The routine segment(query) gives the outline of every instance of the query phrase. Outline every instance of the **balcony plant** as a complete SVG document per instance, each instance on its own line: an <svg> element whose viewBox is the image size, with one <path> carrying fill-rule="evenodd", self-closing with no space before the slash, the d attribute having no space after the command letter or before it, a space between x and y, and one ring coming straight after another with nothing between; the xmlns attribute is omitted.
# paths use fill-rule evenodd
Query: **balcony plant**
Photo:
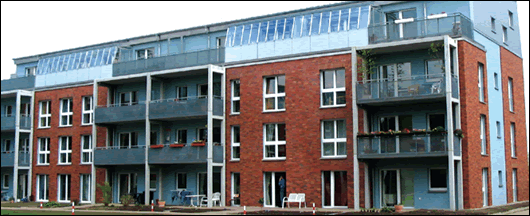
<svg viewBox="0 0 530 216"><path fill-rule="evenodd" d="M200 147L205 146L205 140L196 140L194 139L191 145L192 146L196 147Z"/></svg>
<svg viewBox="0 0 530 216"><path fill-rule="evenodd" d="M401 213L403 209L403 207L402 203L400 203L394 206L395 210L397 213Z"/></svg>
<svg viewBox="0 0 530 216"><path fill-rule="evenodd" d="M158 207L162 208L165 207L166 203L166 201L162 200L158 200Z"/></svg>
<svg viewBox="0 0 530 216"><path fill-rule="evenodd" d="M368 74L370 74L374 73L374 70L377 69L376 65L376 61L375 54L371 51L373 50L362 50L358 52L358 54L363 60L363 61L358 67L358 76L359 74L362 79L365 79Z"/></svg>
<svg viewBox="0 0 530 216"><path fill-rule="evenodd" d="M454 135L459 138L462 139L465 137L462 130L461 129L458 129L454 130Z"/></svg>
<svg viewBox="0 0 530 216"><path fill-rule="evenodd" d="M170 144L169 147L172 148L181 148L185 146L185 144L183 143L173 143L175 144Z"/></svg>
<svg viewBox="0 0 530 216"><path fill-rule="evenodd" d="M431 130L431 133L438 133L445 134L448 132L443 128L445 127L439 126Z"/></svg>
<svg viewBox="0 0 530 216"><path fill-rule="evenodd" d="M428 132L424 129L413 129L412 132L414 134L425 134Z"/></svg>
<svg viewBox="0 0 530 216"><path fill-rule="evenodd" d="M367 137L374 136L372 134L364 132L358 132L357 136L360 137Z"/></svg>
<svg viewBox="0 0 530 216"><path fill-rule="evenodd" d="M164 145L162 144L159 144L155 145L150 145L150 148L153 149L159 149L164 147Z"/></svg>

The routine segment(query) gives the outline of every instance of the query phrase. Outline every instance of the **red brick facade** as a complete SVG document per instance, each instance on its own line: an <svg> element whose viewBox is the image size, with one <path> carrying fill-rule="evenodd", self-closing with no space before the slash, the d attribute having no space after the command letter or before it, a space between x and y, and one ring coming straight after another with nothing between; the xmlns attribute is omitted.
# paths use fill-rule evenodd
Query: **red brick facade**
<svg viewBox="0 0 530 216"><path fill-rule="evenodd" d="M486 137L489 137L488 118L488 111L487 80L486 53L482 50L467 42L462 40L458 42L458 49L460 84L461 120L462 130L465 136L462 140L463 183L464 197L464 208L478 208L483 206L482 183L482 168L488 168L488 176L491 180L491 160L489 150L490 141L487 139L486 155L481 155L480 124L481 115L486 115ZM479 102L478 72L479 62L484 65L484 86L485 102ZM492 204L491 181L488 181L489 200L488 205Z"/></svg>
<svg viewBox="0 0 530 216"><path fill-rule="evenodd" d="M34 134L33 157L33 172L32 183L33 187L32 194L36 198L36 175L49 175L49 181L48 185L49 193L49 201L58 201L58 187L57 176L60 174L67 174L71 176L70 197L71 201L80 200L80 174L91 174L91 165L81 165L81 135L92 135L92 126L82 126L82 96L93 96L93 85L87 85L89 86L73 87L35 92L35 96L34 125L39 126L39 102L48 100L51 101L51 127L44 129L35 128ZM72 136L72 158L71 165L58 165L59 139L62 136ZM59 127L60 109L60 100L64 98L73 98L73 106L72 127ZM38 138L50 138L50 165L37 165L38 145ZM105 169L97 169L96 175L98 184L102 184L104 180ZM101 191L98 189L96 193L98 203L101 198ZM106 136L98 136L98 140L104 139ZM98 128L98 131L104 131L106 128ZM106 90L105 93L100 96L106 96Z"/></svg>
<svg viewBox="0 0 530 216"><path fill-rule="evenodd" d="M517 169L517 201L529 200L529 168L527 160L527 152L526 125L524 88L522 59L502 47L500 49L501 58L502 84L503 99L504 121L505 146L506 162L506 180L507 200L509 203L513 202L512 170ZM516 157L512 158L510 128L511 123L515 123L515 135ZM514 109L512 113L509 108L508 85L509 78L513 79L513 97Z"/></svg>
<svg viewBox="0 0 530 216"><path fill-rule="evenodd" d="M353 208L354 204L353 175L353 142L352 90L351 54L339 55L248 66L227 69L226 74L227 93L226 112L230 114L231 106L231 80L240 79L241 102L239 115L228 115L226 127L227 159L226 200L231 200L231 173L240 173L241 206L258 206L258 200L263 197L263 172L286 172L287 185L286 194L293 193L305 193L307 204L315 203L317 207L322 207L322 171L347 171L347 187L348 207ZM321 120L345 119L347 126L347 159L321 159ZM320 108L320 74L322 70L345 68L346 86L346 106L338 108ZM267 123L286 123L287 157L282 161L263 161L263 126ZM263 113L263 77L272 75L285 75L286 112ZM240 126L241 155L239 162L230 161L231 150L230 146L231 134L231 128L234 124ZM362 186L364 182L364 171L361 163L360 177ZM364 206L364 190L361 190L361 206Z"/></svg>

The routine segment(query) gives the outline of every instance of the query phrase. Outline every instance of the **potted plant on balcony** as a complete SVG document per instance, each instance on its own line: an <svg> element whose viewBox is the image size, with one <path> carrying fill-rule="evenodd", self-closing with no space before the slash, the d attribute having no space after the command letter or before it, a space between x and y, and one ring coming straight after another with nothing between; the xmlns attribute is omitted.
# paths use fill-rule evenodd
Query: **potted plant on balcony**
<svg viewBox="0 0 530 216"><path fill-rule="evenodd" d="M170 145L170 148L181 148L185 146L185 143L181 141L183 140L178 140L180 141L175 141L175 143Z"/></svg>
<svg viewBox="0 0 530 216"><path fill-rule="evenodd" d="M413 128L412 133L417 135L420 134L426 134L426 130L424 129L414 129Z"/></svg>
<svg viewBox="0 0 530 216"><path fill-rule="evenodd" d="M200 147L205 146L205 141L203 140L195 140L195 138L191 145L192 146L196 147Z"/></svg>
<svg viewBox="0 0 530 216"><path fill-rule="evenodd" d="M357 137L366 137L373 136L371 134L363 132L358 132Z"/></svg>
<svg viewBox="0 0 530 216"><path fill-rule="evenodd" d="M403 209L403 207L402 203L398 203L400 204L394 205L395 210L397 213L401 213Z"/></svg>
<svg viewBox="0 0 530 216"><path fill-rule="evenodd" d="M448 132L443 128L445 127L439 126L431 130L431 133L438 133L445 134Z"/></svg>
<svg viewBox="0 0 530 216"><path fill-rule="evenodd" d="M164 145L162 144L159 144L155 145L150 145L150 148L153 149L160 149L164 147Z"/></svg>
<svg viewBox="0 0 530 216"><path fill-rule="evenodd" d="M165 207L166 203L166 201L162 200L158 200L158 207L163 208Z"/></svg>
<svg viewBox="0 0 530 216"><path fill-rule="evenodd" d="M462 139L465 137L462 130L461 129L458 129L454 130L454 135L459 138Z"/></svg>

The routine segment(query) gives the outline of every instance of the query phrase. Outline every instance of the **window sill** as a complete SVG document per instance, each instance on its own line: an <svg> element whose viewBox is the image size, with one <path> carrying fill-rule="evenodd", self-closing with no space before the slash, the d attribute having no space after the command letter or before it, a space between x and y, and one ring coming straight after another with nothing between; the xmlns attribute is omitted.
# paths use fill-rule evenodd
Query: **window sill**
<svg viewBox="0 0 530 216"><path fill-rule="evenodd" d="M499 188L503 188L503 185L499 185Z"/></svg>
<svg viewBox="0 0 530 216"><path fill-rule="evenodd" d="M324 160L338 160L347 159L347 156L324 156L326 157L322 157L319 159Z"/></svg>
<svg viewBox="0 0 530 216"><path fill-rule="evenodd" d="M240 113L230 113L229 116L236 116L240 115Z"/></svg>
<svg viewBox="0 0 530 216"><path fill-rule="evenodd" d="M508 27L513 30L515 29L511 26Z"/></svg>
<svg viewBox="0 0 530 216"><path fill-rule="evenodd" d="M335 108L339 108L346 107L346 104L342 104L344 105L340 105L326 106L321 106L320 109Z"/></svg>
<svg viewBox="0 0 530 216"><path fill-rule="evenodd" d="M510 113L515 114L517 114L513 111L509 111Z"/></svg>
<svg viewBox="0 0 530 216"><path fill-rule="evenodd" d="M484 101L478 101L481 103L485 105L486 105L488 104Z"/></svg>
<svg viewBox="0 0 530 216"><path fill-rule="evenodd" d="M73 127L72 125L68 125L64 126L58 126L58 128L62 128Z"/></svg>
<svg viewBox="0 0 530 216"><path fill-rule="evenodd" d="M497 139L501 139L501 137L499 136L497 136Z"/></svg>
<svg viewBox="0 0 530 216"><path fill-rule="evenodd" d="M427 192L431 193L446 193L447 191L447 189L441 189L437 190L429 189L430 190Z"/></svg>
<svg viewBox="0 0 530 216"><path fill-rule="evenodd" d="M287 111L284 109L282 110L264 110L263 113L273 113L283 112Z"/></svg>
<svg viewBox="0 0 530 216"><path fill-rule="evenodd" d="M500 89L497 87L493 88L498 91Z"/></svg>
<svg viewBox="0 0 530 216"><path fill-rule="evenodd" d="M519 158L513 156L510 158L514 159L518 159Z"/></svg>
<svg viewBox="0 0 530 216"><path fill-rule="evenodd" d="M92 165L92 163L80 163L79 165L81 166Z"/></svg>
<svg viewBox="0 0 530 216"><path fill-rule="evenodd" d="M496 31L494 30L490 30L495 34L496 34Z"/></svg>
<svg viewBox="0 0 530 216"><path fill-rule="evenodd" d="M50 129L52 127L39 127L36 129Z"/></svg>
<svg viewBox="0 0 530 216"><path fill-rule="evenodd" d="M237 162L240 162L240 159L233 159L228 162L234 163Z"/></svg>
<svg viewBox="0 0 530 216"><path fill-rule="evenodd" d="M481 156L485 157L489 157L489 155L487 154L481 154Z"/></svg>
<svg viewBox="0 0 530 216"><path fill-rule="evenodd" d="M265 158L267 159L262 159L263 162L267 162L280 161L286 161L286 158Z"/></svg>
<svg viewBox="0 0 530 216"><path fill-rule="evenodd" d="M57 166L69 166L73 165L70 163L68 164L57 164Z"/></svg>
<svg viewBox="0 0 530 216"><path fill-rule="evenodd" d="M84 127L89 126L93 126L93 124L82 124L79 126Z"/></svg>
<svg viewBox="0 0 530 216"><path fill-rule="evenodd" d="M35 166L40 166L44 167L45 166L49 166L51 164L38 164Z"/></svg>

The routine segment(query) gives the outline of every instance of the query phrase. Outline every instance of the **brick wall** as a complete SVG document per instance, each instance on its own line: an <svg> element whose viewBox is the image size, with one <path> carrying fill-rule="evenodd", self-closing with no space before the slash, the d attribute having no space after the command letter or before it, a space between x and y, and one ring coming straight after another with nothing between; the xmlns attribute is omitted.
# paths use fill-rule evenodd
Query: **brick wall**
<svg viewBox="0 0 530 216"><path fill-rule="evenodd" d="M507 199L509 203L513 202L512 169L517 168L517 195L518 201L529 200L529 171L527 149L526 127L525 120L526 119L525 112L524 84L522 59L502 47L500 49L501 58L502 82L504 120L504 124L506 163L506 181ZM508 83L509 78L513 79L514 112L509 111L508 87ZM515 123L515 135L516 157L512 159L511 146L510 127L511 123Z"/></svg>
<svg viewBox="0 0 530 216"><path fill-rule="evenodd" d="M464 204L464 208L478 208L483 206L482 191L482 168L488 168L488 176L491 180L491 159L489 156L489 147L490 143L489 139L488 106L488 94L485 90L485 103L479 102L478 75L478 63L484 64L484 89L487 89L487 79L486 56L485 52L469 43L461 40L458 44L459 70L460 77L461 115L461 120L462 130L465 136L462 141L462 148ZM480 115L486 115L487 155L481 155L480 124ZM489 200L488 205L492 204L491 187L491 181L488 180Z"/></svg>
<svg viewBox="0 0 530 216"><path fill-rule="evenodd" d="M32 195L36 197L36 175L49 175L49 201L58 201L58 187L57 176L60 174L66 174L71 175L71 187L70 194L71 200L80 200L80 174L91 174L91 165L81 165L81 135L92 135L92 126L82 126L82 96L93 96L93 85L35 92L35 96L34 125L38 126L39 120L39 102L46 100L51 101L51 127L46 129L40 129L36 126L34 132L33 161L33 185ZM59 136L72 136L72 158L71 165L58 165L59 158L58 154L59 148ZM59 127L60 109L60 98L73 98L73 106L72 127ZM38 145L38 138L43 138L45 137L50 138L50 165L43 166L37 165ZM96 176L98 185L104 182L105 169L97 169ZM100 201L101 195L99 188L96 193L97 201ZM100 136L97 140L105 139L105 136ZM99 132L105 130L104 128L98 128ZM106 96L106 91L99 96Z"/></svg>
<svg viewBox="0 0 530 216"><path fill-rule="evenodd" d="M234 68L227 69L227 91L226 112L230 114L231 106L231 80L240 79L241 102L239 115L228 115L226 127L227 159L230 160L231 150L230 146L231 134L231 126L240 125L241 158L239 162L227 162L227 187L226 200L231 200L231 173L240 172L241 206L258 206L258 200L263 197L263 172L286 172L287 186L286 193L305 193L308 204L315 203L318 207L322 206L322 171L347 171L348 206L352 209L354 204L353 177L353 158L352 89L351 54L340 55L314 58ZM347 126L347 159L321 159L321 121L330 119L345 119ZM346 74L346 106L338 108L320 108L320 70L345 68ZM287 158L283 161L263 161L263 126L267 123L286 123ZM286 112L263 113L263 77L271 75L285 75ZM364 171L361 163L360 178L362 184L364 179ZM364 196L364 186L361 185L362 196ZM360 204L364 207L364 199Z"/></svg>

